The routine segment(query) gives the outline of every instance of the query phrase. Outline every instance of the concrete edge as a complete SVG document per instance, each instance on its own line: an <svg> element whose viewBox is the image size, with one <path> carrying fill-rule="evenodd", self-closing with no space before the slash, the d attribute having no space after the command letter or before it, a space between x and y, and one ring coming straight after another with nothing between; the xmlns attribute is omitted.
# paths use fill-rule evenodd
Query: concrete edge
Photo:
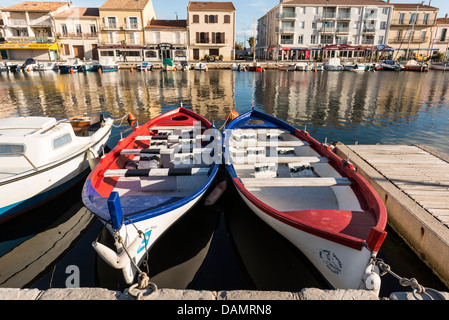
<svg viewBox="0 0 449 320"><path fill-rule="evenodd" d="M220 301L222 302L240 300L263 301L271 300L294 301L314 301L340 300L359 301L363 300L367 301L392 300L442 300L442 298L449 299L449 292L428 292L425 294L416 296L411 292L396 292L391 294L389 298L379 298L374 292L366 290L345 290L341 289L333 290L325 290L313 288L307 288L303 289L299 292L267 291L236 290L228 291L188 290L166 289L158 289L154 292L150 291L133 289L132 295L127 288L124 292L100 288L67 288L42 290L36 289L0 288L0 300L90 300L108 300L112 301L123 300L135 300L139 298L142 300L155 300L212 301Z"/></svg>

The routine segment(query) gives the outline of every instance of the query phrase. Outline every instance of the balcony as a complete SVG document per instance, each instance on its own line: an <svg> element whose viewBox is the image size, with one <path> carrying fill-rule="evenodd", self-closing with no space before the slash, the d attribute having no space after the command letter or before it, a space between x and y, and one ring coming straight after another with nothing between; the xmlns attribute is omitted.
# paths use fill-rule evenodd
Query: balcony
<svg viewBox="0 0 449 320"><path fill-rule="evenodd" d="M50 27L52 26L52 22L50 18L45 17L37 19L29 20L29 25L32 26L41 26Z"/></svg>
<svg viewBox="0 0 449 320"><path fill-rule="evenodd" d="M336 13L334 12L324 12L321 18L324 20L335 19L336 17Z"/></svg>
<svg viewBox="0 0 449 320"><path fill-rule="evenodd" d="M281 29L281 33L295 33L295 28L293 27L282 27Z"/></svg>
<svg viewBox="0 0 449 320"><path fill-rule="evenodd" d="M341 27L337 26L336 31L336 33L349 33L350 29L349 31L349 27Z"/></svg>
<svg viewBox="0 0 449 320"><path fill-rule="evenodd" d="M59 38L78 38L76 39L85 38L98 38L98 33L59 33L57 34Z"/></svg>
<svg viewBox="0 0 449 320"><path fill-rule="evenodd" d="M296 19L297 15L296 12L283 12L281 17L283 17L281 18L285 20L288 19Z"/></svg>
<svg viewBox="0 0 449 320"><path fill-rule="evenodd" d="M281 39L280 43L282 44L286 44L291 45L293 44L293 39Z"/></svg>
<svg viewBox="0 0 449 320"><path fill-rule="evenodd" d="M376 29L374 28L363 28L363 33L376 33Z"/></svg>
<svg viewBox="0 0 449 320"><path fill-rule="evenodd" d="M140 25L137 23L131 23L129 24L124 27L126 31L127 30L140 30Z"/></svg>
<svg viewBox="0 0 449 320"><path fill-rule="evenodd" d="M337 20L350 20L351 18L351 14L349 13L344 12L346 13L341 12L343 13L338 13Z"/></svg>
<svg viewBox="0 0 449 320"><path fill-rule="evenodd" d="M7 25L14 27L24 27L28 26L27 21L24 19L9 19L7 23Z"/></svg>
<svg viewBox="0 0 449 320"><path fill-rule="evenodd" d="M103 30L119 30L119 28L118 24L114 23L111 23L107 24L103 24L102 27Z"/></svg>
<svg viewBox="0 0 449 320"><path fill-rule="evenodd" d="M412 25L413 25L413 21L410 22L409 20L401 19L393 19L391 23L391 26L400 27L400 26L404 27L408 27ZM433 27L437 24L435 23L436 22L432 23L429 21L428 21L419 20L415 22L415 27Z"/></svg>

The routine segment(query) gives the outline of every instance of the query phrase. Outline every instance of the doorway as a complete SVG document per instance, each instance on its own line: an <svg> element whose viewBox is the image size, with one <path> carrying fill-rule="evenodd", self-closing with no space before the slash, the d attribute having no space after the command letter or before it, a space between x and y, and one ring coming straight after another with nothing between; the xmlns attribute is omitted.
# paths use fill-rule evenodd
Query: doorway
<svg viewBox="0 0 449 320"><path fill-rule="evenodd" d="M76 58L82 59L80 60L84 59L85 56L84 51L84 47L82 46L75 46L74 44L73 49L75 59Z"/></svg>

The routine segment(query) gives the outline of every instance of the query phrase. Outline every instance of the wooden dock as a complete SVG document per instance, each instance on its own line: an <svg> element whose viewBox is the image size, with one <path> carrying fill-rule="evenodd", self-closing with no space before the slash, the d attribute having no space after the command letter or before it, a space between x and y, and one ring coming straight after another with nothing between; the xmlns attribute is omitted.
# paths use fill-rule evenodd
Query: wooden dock
<svg viewBox="0 0 449 320"><path fill-rule="evenodd" d="M349 160L360 174L371 184L383 200L387 208L389 224L449 288L449 157L429 147L420 145L348 145L338 144L335 151L341 158Z"/></svg>

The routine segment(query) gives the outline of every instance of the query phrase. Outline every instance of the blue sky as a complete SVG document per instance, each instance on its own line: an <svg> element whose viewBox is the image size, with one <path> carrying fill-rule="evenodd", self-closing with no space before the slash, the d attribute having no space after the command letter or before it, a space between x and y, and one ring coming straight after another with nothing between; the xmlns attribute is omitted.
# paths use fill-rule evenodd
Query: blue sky
<svg viewBox="0 0 449 320"><path fill-rule="evenodd" d="M279 3L279 0L234 0L233 2L236 9L236 25L237 41L242 41L254 35L254 20L260 18L268 11ZM186 19L188 0L152 0L156 13L158 19L175 19L177 14L179 19ZM439 8L439 17L444 17L446 13L449 13L449 0L432 0L431 5ZM98 7L102 5L105 0L72 0L73 4L78 7ZM0 6L6 7L23 2L23 0L0 0ZM412 0L391 0L392 3L419 3L422 1ZM425 4L429 4L429 0L425 0ZM328 1L332 4L332 0Z"/></svg>

